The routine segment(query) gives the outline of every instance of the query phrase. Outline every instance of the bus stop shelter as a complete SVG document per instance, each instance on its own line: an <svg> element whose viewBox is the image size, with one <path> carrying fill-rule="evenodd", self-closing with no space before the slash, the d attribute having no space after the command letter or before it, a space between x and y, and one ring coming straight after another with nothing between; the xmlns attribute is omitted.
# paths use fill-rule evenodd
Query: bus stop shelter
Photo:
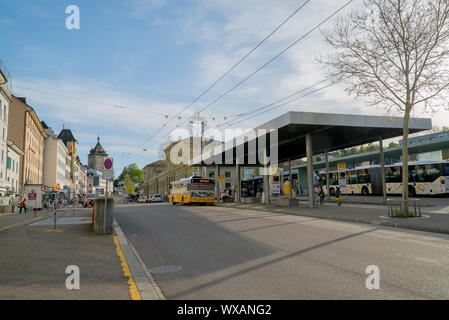
<svg viewBox="0 0 449 320"><path fill-rule="evenodd" d="M312 157L316 154L326 154L326 168L328 173L328 152L335 151L378 141L380 145L380 161L383 170L383 140L401 136L403 132L403 118L382 116L302 112L290 111L265 123L260 126L215 148L209 153L203 152L202 157L197 157L190 161L191 166L217 166L218 171L221 166L235 166L238 190L236 194L236 201L240 202L240 166L261 166L268 167L267 161L261 161L261 155L270 160L269 166L277 167L279 163L307 157L307 176L309 195L309 206L314 207L313 183L313 164ZM431 118L410 118L409 123L409 134L432 129ZM269 192L268 178L265 170L263 191L265 195L263 202L269 204ZM248 132L257 133L251 135Z"/></svg>

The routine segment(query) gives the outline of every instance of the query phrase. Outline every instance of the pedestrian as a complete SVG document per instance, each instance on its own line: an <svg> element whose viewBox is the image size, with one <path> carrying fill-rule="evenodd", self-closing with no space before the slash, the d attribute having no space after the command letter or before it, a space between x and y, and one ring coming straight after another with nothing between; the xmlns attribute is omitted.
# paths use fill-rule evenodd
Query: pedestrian
<svg viewBox="0 0 449 320"><path fill-rule="evenodd" d="M21 201L20 204L20 209L19 214L23 213L22 212L22 209L24 209L26 215L26 204L27 200L25 196L24 196Z"/></svg>
<svg viewBox="0 0 449 320"><path fill-rule="evenodd" d="M322 187L320 187L319 195L320 201L320 206L323 207L324 207L325 193Z"/></svg>
<svg viewBox="0 0 449 320"><path fill-rule="evenodd" d="M342 193L339 187L338 186L335 192L336 201L339 207L340 205L341 207Z"/></svg>

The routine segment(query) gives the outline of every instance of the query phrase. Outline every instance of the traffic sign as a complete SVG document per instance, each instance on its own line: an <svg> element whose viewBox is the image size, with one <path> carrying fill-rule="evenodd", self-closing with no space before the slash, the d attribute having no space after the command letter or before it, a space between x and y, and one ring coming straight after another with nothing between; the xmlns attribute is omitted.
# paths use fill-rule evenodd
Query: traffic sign
<svg viewBox="0 0 449 320"><path fill-rule="evenodd" d="M112 159L108 158L106 158L104 162L104 166L106 170L108 170L112 169Z"/></svg>
<svg viewBox="0 0 449 320"><path fill-rule="evenodd" d="M103 178L108 179L113 179L113 162L112 158L106 158L104 161L104 169L102 170L103 172Z"/></svg>
<svg viewBox="0 0 449 320"><path fill-rule="evenodd" d="M67 190L68 188L67 184L66 186L65 184L63 187L64 190Z"/></svg>

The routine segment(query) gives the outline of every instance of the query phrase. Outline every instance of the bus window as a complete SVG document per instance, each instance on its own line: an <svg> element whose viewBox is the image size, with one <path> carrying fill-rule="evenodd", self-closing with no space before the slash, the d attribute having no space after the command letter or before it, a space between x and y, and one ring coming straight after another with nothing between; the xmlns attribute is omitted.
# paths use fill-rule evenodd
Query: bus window
<svg viewBox="0 0 449 320"><path fill-rule="evenodd" d="M425 176L426 182L432 182L436 180L440 177L441 173L440 170L441 164L427 164L429 165L425 165L426 177Z"/></svg>
<svg viewBox="0 0 449 320"><path fill-rule="evenodd" d="M356 171L349 171L347 172L347 176L346 178L347 184L357 184L357 176Z"/></svg>
<svg viewBox="0 0 449 320"><path fill-rule="evenodd" d="M449 164L443 164L443 175L445 176L449 176Z"/></svg>
<svg viewBox="0 0 449 320"><path fill-rule="evenodd" d="M389 167L385 168L385 178L386 182L392 183L393 182L402 182L401 167Z"/></svg>
<svg viewBox="0 0 449 320"><path fill-rule="evenodd" d="M415 182L425 182L426 180L426 175L425 166L423 165L419 165L415 166Z"/></svg>
<svg viewBox="0 0 449 320"><path fill-rule="evenodd" d="M369 169L360 169L362 170L358 170L357 173L358 183L360 184L364 184L371 183L371 179Z"/></svg>

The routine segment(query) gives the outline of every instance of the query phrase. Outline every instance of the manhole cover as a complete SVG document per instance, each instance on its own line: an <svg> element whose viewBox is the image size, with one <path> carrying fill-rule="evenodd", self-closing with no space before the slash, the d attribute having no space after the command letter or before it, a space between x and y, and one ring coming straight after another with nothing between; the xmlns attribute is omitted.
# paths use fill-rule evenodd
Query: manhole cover
<svg viewBox="0 0 449 320"><path fill-rule="evenodd" d="M179 271L181 268L181 266L173 265L165 265L167 266L162 266L154 267L150 269L149 270L150 273L163 273Z"/></svg>

